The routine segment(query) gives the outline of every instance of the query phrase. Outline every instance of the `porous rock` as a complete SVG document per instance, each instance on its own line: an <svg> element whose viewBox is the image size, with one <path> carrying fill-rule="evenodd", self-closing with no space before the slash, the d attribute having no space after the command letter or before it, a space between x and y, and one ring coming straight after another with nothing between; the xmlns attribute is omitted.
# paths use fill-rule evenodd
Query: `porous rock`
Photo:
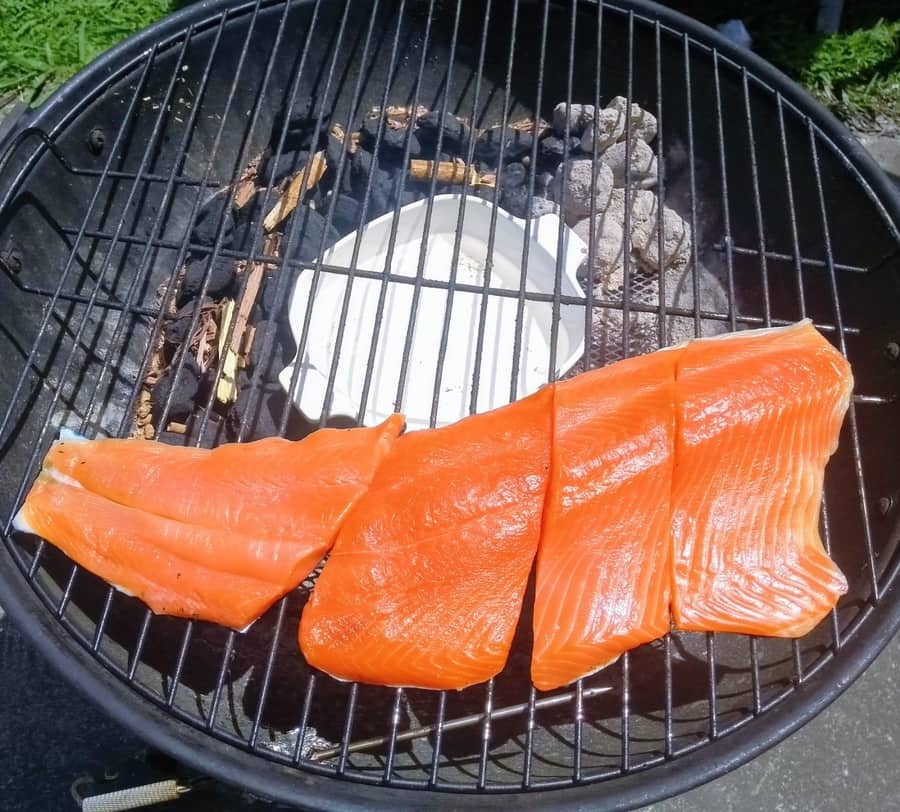
<svg viewBox="0 0 900 812"><path fill-rule="evenodd" d="M593 170L593 160L584 158L569 162L565 172L563 165L558 169L550 186L551 198L560 204L567 219L573 222L590 214L592 197L595 201L595 207L599 212L606 209L614 183L613 171L606 164L601 163Z"/></svg>

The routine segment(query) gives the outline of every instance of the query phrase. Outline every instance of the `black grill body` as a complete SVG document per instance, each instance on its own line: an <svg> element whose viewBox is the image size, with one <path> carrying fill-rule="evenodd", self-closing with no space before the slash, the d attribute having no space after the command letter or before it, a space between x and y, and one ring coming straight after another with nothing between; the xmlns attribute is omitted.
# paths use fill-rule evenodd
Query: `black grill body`
<svg viewBox="0 0 900 812"><path fill-rule="evenodd" d="M321 809L373 804L415 808L442 801L460 807L514 802L518 806L638 805L678 792L732 768L790 733L838 695L879 651L900 624L897 537L897 369L900 200L842 126L775 70L695 23L648 3L448 2L318 2L197 3L101 58L9 133L0 150L0 355L4 360L0 383L0 582L6 609L53 663L119 720L180 760L267 797ZM544 115L560 101L601 104L619 94L658 116L659 195L693 226L692 280L698 290L701 267L719 279L726 301L685 305L629 284L618 298L585 297L589 309L634 317L662 347L677 323L699 333L788 323L807 316L851 359L857 384L838 452L828 467L822 533L851 590L826 623L798 642L676 632L567 689L539 695L528 682L528 609L507 669L491 683L454 694L343 684L309 670L296 648L296 623L310 585L289 596L245 634L149 614L141 604L116 593L48 546L11 531L11 519L60 423L92 433L127 435L153 347L168 317L158 303L158 287L173 280L189 253L261 260L308 273L352 277L356 269L265 257L261 231L240 253L228 248L219 223L212 245L189 244L199 211L213 194L230 195L246 166L268 147L276 158L290 145L282 111L308 116L322 135L334 121L355 129L370 108L397 103L457 114L479 128ZM223 442L222 425L208 414L197 442ZM634 352L629 330L597 364ZM288 410L277 418L289 430Z"/></svg>

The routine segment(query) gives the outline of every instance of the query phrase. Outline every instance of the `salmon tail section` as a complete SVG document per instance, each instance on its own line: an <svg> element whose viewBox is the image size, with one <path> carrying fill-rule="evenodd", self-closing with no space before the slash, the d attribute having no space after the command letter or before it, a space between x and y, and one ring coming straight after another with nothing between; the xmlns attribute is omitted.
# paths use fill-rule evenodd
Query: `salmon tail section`
<svg viewBox="0 0 900 812"><path fill-rule="evenodd" d="M853 381L848 361L807 321L789 327L745 332L690 343L681 358L677 371L678 425L672 504L674 611L676 625L681 629L792 637L802 635L820 622L847 590L846 579L825 551L818 530L825 466L838 444L841 425L850 403Z"/></svg>

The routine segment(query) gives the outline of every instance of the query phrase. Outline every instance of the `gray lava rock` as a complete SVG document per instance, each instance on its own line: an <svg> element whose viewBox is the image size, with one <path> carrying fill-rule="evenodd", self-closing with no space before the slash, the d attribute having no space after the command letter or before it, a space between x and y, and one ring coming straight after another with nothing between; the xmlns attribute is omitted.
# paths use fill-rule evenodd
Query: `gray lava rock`
<svg viewBox="0 0 900 812"><path fill-rule="evenodd" d="M596 211L606 210L614 183L613 171L605 163L601 163L596 167L596 178L594 178L593 160L584 158L571 161L567 166L568 171L564 173L563 166L559 168L550 186L551 198L560 204L567 220L574 222L590 214L592 196L595 200Z"/></svg>
<svg viewBox="0 0 900 812"><path fill-rule="evenodd" d="M596 140L596 147L599 154L617 141L623 136L625 128L625 118L624 113L615 109L602 109L596 116L593 122L586 127L580 141L580 149L586 154L593 156Z"/></svg>
<svg viewBox="0 0 900 812"><path fill-rule="evenodd" d="M624 239L623 226L616 213L604 212L596 215L593 220L593 228L591 218L586 218L578 222L573 228L574 233L582 239L589 247L593 230L593 265L589 267L590 255L579 270L579 276L585 284L588 280L604 293L621 288L624 276Z"/></svg>
<svg viewBox="0 0 900 812"><path fill-rule="evenodd" d="M652 149L643 140L635 140L631 142L630 157L631 181L634 186L641 188L649 188L656 184L657 178L657 161ZM608 148L602 155L600 160L612 170L614 186L624 188L626 177L625 165L626 161L626 142L621 141Z"/></svg>
<svg viewBox="0 0 900 812"><path fill-rule="evenodd" d="M642 108L637 103L632 103L630 121L623 129L620 139L626 137L626 131L633 138L649 143L657 136L657 119L650 113ZM607 105L605 109L617 111L624 119L627 108L627 98L620 96L615 96Z"/></svg>
<svg viewBox="0 0 900 812"><path fill-rule="evenodd" d="M570 136L581 137L585 129L594 121L595 109L593 105L574 103L568 106L566 102L561 102L553 109L552 124L554 132L560 138L565 137L567 123Z"/></svg>
<svg viewBox="0 0 900 812"><path fill-rule="evenodd" d="M661 262L659 247L659 229L658 202L654 193L639 190L632 208L631 237L633 250L645 266L656 272L672 267L685 268L689 262L692 244L692 236L690 226L678 213L663 205L662 229L663 245L663 253Z"/></svg>

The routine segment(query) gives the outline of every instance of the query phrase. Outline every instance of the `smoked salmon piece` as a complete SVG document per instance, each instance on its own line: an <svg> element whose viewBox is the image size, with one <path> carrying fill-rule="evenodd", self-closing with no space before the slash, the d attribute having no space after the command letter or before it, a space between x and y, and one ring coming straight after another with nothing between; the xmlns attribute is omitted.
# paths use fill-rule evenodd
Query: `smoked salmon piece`
<svg viewBox="0 0 900 812"><path fill-rule="evenodd" d="M501 671L507 658L540 534L542 509L549 474L553 388L549 387L501 409L464 419L450 426L402 435L377 474L371 488L348 515L302 616L298 640L308 663L337 678L384 685L456 690L487 680Z"/></svg>
<svg viewBox="0 0 900 812"><path fill-rule="evenodd" d="M277 599L298 585L327 553L346 514L367 489L403 427L404 417L396 414L376 428L323 429L298 442L272 438L208 450L168 446L143 440L63 440L51 446L42 471L17 517L16 527L41 535L86 568L146 602L156 612L209 620L241 630Z"/></svg>
<svg viewBox="0 0 900 812"><path fill-rule="evenodd" d="M124 592L142 599L155 613L212 621L241 631L315 567L321 556L318 550L299 551L292 542L242 534L230 530L210 528L169 519L116 503L75 485L58 482L43 472L34 484L13 525L19 530L38 534L68 555L71 559Z"/></svg>
<svg viewBox="0 0 900 812"><path fill-rule="evenodd" d="M404 426L404 417L395 414L375 428L321 429L298 441L268 438L242 444L234 443L211 449L180 447L134 439L63 439L53 444L44 461L44 470L65 481L72 481L115 502L161 516L211 528L225 528L252 535L291 540L299 546L319 550L324 556L347 510L367 489L376 471Z"/></svg>
<svg viewBox="0 0 900 812"><path fill-rule="evenodd" d="M674 458L675 403L675 370L680 348L629 359L556 384L552 463L537 564L533 627L532 681L540 691L559 687L602 668L630 649L663 635L669 630L670 572L670 496Z"/></svg>
<svg viewBox="0 0 900 812"><path fill-rule="evenodd" d="M822 619L847 589L845 578L825 552L817 530L826 462L837 446L841 424L850 401L853 382L849 364L807 321L785 328L750 331L690 342L679 359L676 376L677 424L672 503L672 527L675 624L680 628L792 637L804 635Z"/></svg>

